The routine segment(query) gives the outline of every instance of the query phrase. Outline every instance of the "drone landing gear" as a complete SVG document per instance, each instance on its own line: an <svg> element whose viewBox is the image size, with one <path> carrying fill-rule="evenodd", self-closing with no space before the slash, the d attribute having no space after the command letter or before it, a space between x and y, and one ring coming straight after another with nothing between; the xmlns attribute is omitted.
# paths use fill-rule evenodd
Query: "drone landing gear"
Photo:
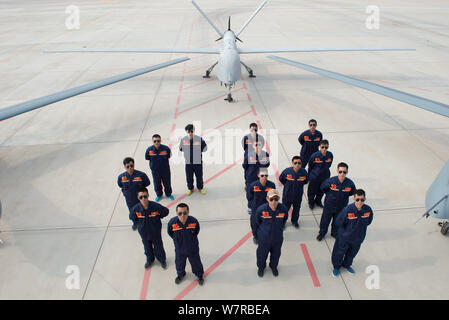
<svg viewBox="0 0 449 320"><path fill-rule="evenodd" d="M228 92L227 96L224 100L228 101L230 103L234 101L231 94L231 86L229 86L229 94Z"/></svg>
<svg viewBox="0 0 449 320"><path fill-rule="evenodd" d="M438 224L441 228L441 233L444 235L448 234L449 230L449 222L447 221L445 222L439 222Z"/></svg>
<svg viewBox="0 0 449 320"><path fill-rule="evenodd" d="M257 77L253 74L253 70L250 67L245 64L246 63L241 62L241 63L246 69L248 73L250 78L254 78Z"/></svg>
<svg viewBox="0 0 449 320"><path fill-rule="evenodd" d="M206 74L202 77L205 78L210 78L210 74L214 68L218 63L218 61L215 63L210 67L206 70Z"/></svg>

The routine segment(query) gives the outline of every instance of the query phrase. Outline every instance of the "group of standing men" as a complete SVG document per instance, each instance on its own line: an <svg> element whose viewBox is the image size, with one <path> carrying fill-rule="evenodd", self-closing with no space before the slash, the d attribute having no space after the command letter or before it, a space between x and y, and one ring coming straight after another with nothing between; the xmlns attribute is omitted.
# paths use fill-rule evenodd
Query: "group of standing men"
<svg viewBox="0 0 449 320"><path fill-rule="evenodd" d="M244 164L248 205L248 212L251 216L250 221L254 243L258 245L257 256L258 276L263 277L267 256L270 251L270 266L274 276L278 275L277 267L280 255L283 238L282 234L285 229L288 218L288 213L291 207L291 221L294 228L299 229L299 218L304 186L308 184L307 196L309 208L313 210L316 206L323 208L317 240L322 241L327 233L331 223L331 235L336 239L332 253L333 275L338 276L340 268L345 267L349 273L355 273L351 265L365 237L367 226L372 222L373 216L372 209L364 203L366 198L363 189L356 189L354 182L347 177L348 165L341 161L337 166L337 175L330 178L330 170L333 160L333 154L329 150L329 141L324 139L322 133L317 130L317 122L314 118L309 121L309 129L303 132L298 139L301 146L300 156L293 156L292 161L292 166L283 170L279 177L279 181L283 186L282 204L274 183L268 179L269 156L262 148L264 144L264 138L257 133L257 125L251 128L251 132L245 141L252 142L252 149L248 146L246 151ZM348 205L350 195L354 197L354 203ZM323 206L321 199L326 195ZM253 175L257 171L257 178Z"/></svg>
<svg viewBox="0 0 449 320"><path fill-rule="evenodd" d="M250 123L250 133L243 137L242 142L244 153L243 164L248 210L254 243L258 245L257 254L258 276L263 277L268 255L270 253L270 267L274 276L279 274L277 268L281 252L282 243L290 208L292 208L291 221L293 226L299 230L299 218L304 186L308 184L307 194L309 207L313 210L315 206L323 208L317 240L322 241L332 220L331 234L336 240L332 253L333 275L337 276L342 265L351 273L356 272L350 267L365 237L367 226L371 223L373 216L371 208L365 204L365 191L356 188L353 182L347 177L348 165L342 162L337 165L337 176L330 177L330 167L333 161L333 154L328 150L329 143L316 128L318 122L312 118L309 122L309 130L304 131L298 138L301 148L300 156L292 157L292 166L283 170L278 179L283 186L282 204L275 183L268 180L269 154L264 150L265 138L258 133L257 123ZM132 230L138 230L143 242L146 258L145 269L150 266L156 258L166 269L166 257L161 238L161 219L168 215L168 209L158 203L165 192L166 196L174 200L172 193L169 160L171 153L170 148L161 144L161 137L155 133L153 137L153 145L146 150L145 157L149 162L153 178L156 202L149 201L148 187L151 183L145 173L134 169L134 160L126 157L123 163L126 171L118 177L118 185L123 191L133 224ZM191 262L193 273L197 276L200 285L204 284L203 267L200 259L198 242L199 222L189 214L188 204L180 203L176 208L177 216L169 220L167 232L175 243L175 260L177 273L176 284L180 283L185 274L186 258ZM190 124L185 127L187 135L180 140L179 149L184 154L188 196L194 191L194 174L197 188L204 195L202 152L207 151L207 145L201 137L194 134L194 126ZM354 203L348 206L349 196L354 196ZM324 205L321 198L326 194Z"/></svg>

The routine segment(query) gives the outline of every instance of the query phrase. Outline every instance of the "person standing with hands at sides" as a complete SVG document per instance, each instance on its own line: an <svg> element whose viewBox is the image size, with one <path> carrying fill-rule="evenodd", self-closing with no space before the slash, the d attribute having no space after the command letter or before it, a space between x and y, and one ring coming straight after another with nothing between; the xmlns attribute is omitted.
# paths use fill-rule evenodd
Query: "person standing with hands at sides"
<svg viewBox="0 0 449 320"><path fill-rule="evenodd" d="M203 276L204 272L199 253L199 248L198 235L200 230L200 226L197 219L189 215L189 209L188 205L184 203L179 203L176 208L177 217L172 218L169 222L167 227L168 235L173 239L175 247L175 259L177 275L175 281L176 285L180 283L186 274L185 269L187 257L188 258L192 268L192 272L197 276L199 285L203 285L204 281Z"/></svg>
<svg viewBox="0 0 449 320"><path fill-rule="evenodd" d="M203 195L207 193L206 192L203 187L203 173L202 152L207 151L207 145L201 137L194 134L195 129L192 124L188 124L185 128L186 133L187 131L187 136L183 137L180 142L180 151L184 153L186 177L188 190L186 191L187 195L191 195L194 189L194 184L193 175L195 174L197 188Z"/></svg>
<svg viewBox="0 0 449 320"><path fill-rule="evenodd" d="M245 151L255 143L260 142L261 147L263 148L265 144L265 140L263 136L257 133L258 131L258 126L256 123L252 123L249 125L250 131L250 133L244 136L242 140L242 146L244 150Z"/></svg>
<svg viewBox="0 0 449 320"><path fill-rule="evenodd" d="M338 276L340 272L339 269L343 266L350 274L354 274L355 270L351 266L355 257L357 254L366 236L367 227L372 223L373 217L373 212L370 206L365 204L366 199L364 190L360 189L356 189L354 196L354 202L343 208L337 217L336 222L336 226L338 229L338 234L332 252L333 276Z"/></svg>
<svg viewBox="0 0 449 320"><path fill-rule="evenodd" d="M337 165L337 176L326 179L321 185L321 191L326 194L324 203L324 207L320 223L320 230L316 239L320 241L324 238L328 230L329 225L332 219L331 232L331 236L336 238L338 230L335 225L335 220L342 209L348 204L349 198L351 196L355 193L356 189L355 185L351 179L347 178L348 166L346 163L342 162Z"/></svg>
<svg viewBox="0 0 449 320"><path fill-rule="evenodd" d="M165 194L170 200L174 200L174 197L172 196L171 179L171 174L170 170L169 159L171 156L171 151L169 147L165 145L161 144L161 136L158 134L154 134L152 138L154 144L148 148L145 153L145 159L149 161L149 165L152 173L153 178L154 188L156 195L155 201L159 202L163 194L162 185L163 183Z"/></svg>
<svg viewBox="0 0 449 320"><path fill-rule="evenodd" d="M163 245L161 234L161 227L162 229L161 219L165 217L169 214L169 209L155 202L149 201L149 197L148 188L143 187L138 190L138 198L140 202L133 207L130 214L130 218L134 223L136 225L144 246L144 251L147 258L145 265L145 269L150 267L156 258L161 264L162 268L166 269L167 266L166 261L166 254Z"/></svg>
<svg viewBox="0 0 449 320"><path fill-rule="evenodd" d="M137 196L137 192L140 188L150 186L150 181L147 175L143 172L134 169L134 159L129 157L128 157L123 160L123 163L126 171L118 176L117 183L121 189L124 196L130 213L132 208L139 203ZM132 230L136 231L137 225L133 223Z"/></svg>
<svg viewBox="0 0 449 320"><path fill-rule="evenodd" d="M322 139L322 133L316 129L317 125L317 121L314 119L310 119L308 123L310 129L305 131L299 136L298 140L301 145L301 149L300 154L302 161L302 166L304 169L307 165L312 154L318 151L319 145Z"/></svg>
<svg viewBox="0 0 449 320"><path fill-rule="evenodd" d="M256 245L258 243L257 234L255 231L255 225L254 221L256 212L258 207L266 203L267 192L272 189L276 188L275 184L271 181L268 180L268 170L265 168L259 168L258 178L260 179L252 183L248 189L247 193L248 205L248 213L251 214L250 220L250 224L253 234L253 241Z"/></svg>
<svg viewBox="0 0 449 320"><path fill-rule="evenodd" d="M270 252L270 261L269 265L272 270L273 275L277 277L279 273L277 267L279 262L283 240L283 233L285 224L288 218L288 210L283 204L279 203L280 198L279 193L276 189L271 189L267 194L267 203L258 207L255 219L255 232L257 233L259 241L257 251L257 256L258 276L263 277L268 255Z"/></svg>
<svg viewBox="0 0 449 320"><path fill-rule="evenodd" d="M245 189L247 192L249 187L253 182L258 180L257 174L260 167L267 168L270 164L269 155L266 151L262 150L260 142L252 144L252 147L248 148L244 155L244 160L242 166L245 171Z"/></svg>
<svg viewBox="0 0 449 320"><path fill-rule="evenodd" d="M309 160L308 167L309 184L308 189L308 196L309 208L313 209L315 204L320 207L323 208L321 200L324 194L320 188L321 184L328 178L330 177L330 171L329 169L332 164L333 160L333 154L328 150L329 146L328 140L322 140L319 147L320 151L313 153Z"/></svg>
<svg viewBox="0 0 449 320"><path fill-rule="evenodd" d="M284 169L279 178L280 182L284 185L283 192L282 202L286 207L288 211L292 205L293 207L292 212L291 221L293 225L296 229L299 229L299 224L298 222L299 218L303 192L304 185L308 183L308 176L307 171L300 165L302 164L300 156L294 156L292 159L292 167Z"/></svg>

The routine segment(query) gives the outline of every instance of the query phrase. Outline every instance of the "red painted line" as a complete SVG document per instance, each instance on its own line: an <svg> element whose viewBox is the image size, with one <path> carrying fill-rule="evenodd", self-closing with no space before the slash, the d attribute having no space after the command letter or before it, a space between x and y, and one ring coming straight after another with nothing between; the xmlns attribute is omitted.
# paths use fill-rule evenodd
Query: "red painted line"
<svg viewBox="0 0 449 320"><path fill-rule="evenodd" d="M243 86L246 91L247 89L246 83L243 83Z"/></svg>
<svg viewBox="0 0 449 320"><path fill-rule="evenodd" d="M176 120L178 115L178 110L180 109L176 108L175 111L174 119Z"/></svg>
<svg viewBox="0 0 449 320"><path fill-rule="evenodd" d="M172 137L176 127L176 123L173 123L170 135L170 139Z"/></svg>
<svg viewBox="0 0 449 320"><path fill-rule="evenodd" d="M183 89L183 83L181 82L179 89L179 93L181 93Z"/></svg>
<svg viewBox="0 0 449 320"><path fill-rule="evenodd" d="M222 256L211 265L205 272L203 276L205 278L212 272L231 255L247 241L252 236L252 232L250 231ZM194 280L180 293L173 299L176 300L180 300L182 299L189 293L198 285L198 281Z"/></svg>
<svg viewBox="0 0 449 320"><path fill-rule="evenodd" d="M257 116L257 115L254 105L251 105L251 108L254 115Z"/></svg>
<svg viewBox="0 0 449 320"><path fill-rule="evenodd" d="M310 274L312 278L314 286L316 287L320 287L320 283L318 278L313 264L309 254L307 248L305 244L301 244L300 247L301 245L302 252L306 261L309 271Z"/></svg>
<svg viewBox="0 0 449 320"><path fill-rule="evenodd" d="M181 94L178 94L177 103L178 106L180 104Z"/></svg>
<svg viewBox="0 0 449 320"><path fill-rule="evenodd" d="M210 79L203 81L199 83L189 86L184 88L183 90L186 90L194 87L199 86L212 81L216 81L213 79Z"/></svg>
<svg viewBox="0 0 449 320"><path fill-rule="evenodd" d="M150 277L151 267L145 270L142 286L141 289L140 297L140 300L146 300L147 293L148 289L149 279Z"/></svg>
<svg viewBox="0 0 449 320"><path fill-rule="evenodd" d="M212 129L206 131L200 136L204 136L206 135L214 130L218 129L241 118L251 113L252 112L251 110L249 111L244 113L228 121L227 121Z"/></svg>
<svg viewBox="0 0 449 320"><path fill-rule="evenodd" d="M433 91L431 90L417 87L409 86L409 88L412 88L424 91L431 92Z"/></svg>
<svg viewBox="0 0 449 320"><path fill-rule="evenodd" d="M151 268L150 268L145 271L145 272L141 290L140 298L141 300L145 300L147 294ZM210 182L226 172L238 164L239 163L244 159L240 159L217 173L211 177L204 181L204 185L208 184ZM166 207L169 208L187 197L186 193L183 194L183 195L169 203ZM208 274L206 270L204 277ZM210 269L209 273L212 271Z"/></svg>
<svg viewBox="0 0 449 320"><path fill-rule="evenodd" d="M224 97L228 95L226 94L213 98L208 100L201 103L188 108L181 111L177 114L181 114L183 113L191 110L202 106L206 104L216 100ZM244 88L240 88L240 89L233 90L230 92L234 93L239 91L243 89Z"/></svg>
<svg viewBox="0 0 449 320"><path fill-rule="evenodd" d="M248 100L251 102L252 101L251 97L249 93L247 93Z"/></svg>

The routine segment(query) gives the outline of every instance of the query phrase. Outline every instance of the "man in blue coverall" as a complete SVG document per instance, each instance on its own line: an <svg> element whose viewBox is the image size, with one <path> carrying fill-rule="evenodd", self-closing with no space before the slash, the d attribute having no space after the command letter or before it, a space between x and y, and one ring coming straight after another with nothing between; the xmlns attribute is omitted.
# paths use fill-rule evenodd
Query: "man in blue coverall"
<svg viewBox="0 0 449 320"><path fill-rule="evenodd" d="M179 145L180 151L184 152L186 177L188 190L186 191L187 195L191 195L194 189L194 183L193 176L195 173L197 188L202 194L207 194L203 187L203 173L202 152L205 152L207 149L207 145L201 137L194 134L194 127L192 124L188 124L185 128L188 135L182 138Z"/></svg>
<svg viewBox="0 0 449 320"><path fill-rule="evenodd" d="M254 221L257 210L258 207L266 203L266 197L269 190L276 188L275 184L271 181L268 180L268 170L265 168L259 168L259 172L258 174L259 180L252 183L249 187L247 191L248 207L248 213L251 214L250 220L250 224L253 234L253 241L256 245L258 242L257 235L255 231L255 225Z"/></svg>
<svg viewBox="0 0 449 320"><path fill-rule="evenodd" d="M340 272L339 270L342 266L345 267L350 274L354 274L355 272L351 266L355 257L359 250L365 238L368 225L372 224L373 216L373 212L370 206L364 204L366 199L364 190L360 189L357 189L354 195L354 202L343 208L337 217L336 226L338 229L338 234L332 252L333 276L338 276Z"/></svg>
<svg viewBox="0 0 449 320"><path fill-rule="evenodd" d="M192 268L192 272L197 276L199 285L203 285L204 281L203 276L204 272L199 253L199 248L198 235L200 230L200 226L197 219L189 215L189 209L188 205L184 203L181 203L176 206L177 217L172 218L169 222L167 228L168 234L173 239L175 248L175 259L177 275L174 283L178 284L181 282L185 275L186 258L188 258Z"/></svg>
<svg viewBox="0 0 449 320"><path fill-rule="evenodd" d="M140 188L150 186L150 181L147 175L143 172L134 169L134 159L129 157L128 157L123 160L123 163L126 171L118 176L117 183L121 189L126 201L130 213L135 205L139 203L137 196L137 192ZM133 224L132 229L136 230L137 226L136 224Z"/></svg>
<svg viewBox="0 0 449 320"><path fill-rule="evenodd" d="M322 208L323 208L321 201L324 194L320 188L321 184L328 178L330 177L330 171L329 169L332 163L333 159L333 155L329 150L328 152L329 144L328 140L322 140L319 147L320 151L313 153L309 161L308 166L308 179L309 177L308 196L309 208L312 209L314 208L315 204Z"/></svg>
<svg viewBox="0 0 449 320"><path fill-rule="evenodd" d="M247 191L249 187L252 183L258 179L257 174L260 167L265 167L263 168L269 167L270 163L269 156L267 152L263 150L260 142L252 144L252 147L248 147L244 154L244 160L242 166L245 171L245 190Z"/></svg>
<svg viewBox="0 0 449 320"><path fill-rule="evenodd" d="M279 193L276 189L271 189L267 194L267 203L258 207L255 219L255 232L257 233L259 242L256 254L257 254L258 277L263 277L268 255L270 252L270 261L269 265L275 278L279 275L277 268L281 253L281 249L283 241L283 233L285 224L288 218L288 210L283 204L279 203L280 198Z"/></svg>
<svg viewBox="0 0 449 320"><path fill-rule="evenodd" d="M152 173L153 178L154 188L156 195L155 201L159 202L163 194L162 185L163 183L165 194L170 200L174 200L174 197L172 196L171 179L171 174L170 170L169 159L171 156L171 151L169 147L165 145L161 144L161 136L158 134L154 134L152 138L153 142L153 146L148 147L145 153L145 159L149 161L149 165Z"/></svg>
<svg viewBox="0 0 449 320"><path fill-rule="evenodd" d="M316 129L317 125L317 121L314 119L310 119L308 123L310 129L305 131L299 136L298 140L301 145L301 149L300 154L302 161L302 166L304 169L307 165L310 158L312 154L318 151L319 144L322 139L322 133Z"/></svg>
<svg viewBox="0 0 449 320"><path fill-rule="evenodd" d="M308 175L306 170L301 167L301 158L298 156L294 156L292 159L292 167L286 168L281 174L279 178L280 182L284 185L283 192L282 202L287 208L288 211L292 205L293 206L291 220L292 223L296 229L299 229L299 224L298 222L300 213L300 209L302 200L303 192L304 185L308 183Z"/></svg>
<svg viewBox="0 0 449 320"><path fill-rule="evenodd" d="M131 209L130 218L134 223L136 225L144 246L144 251L147 258L145 265L145 269L150 267L156 258L161 264L162 268L166 270L166 254L163 245L161 234L161 227L162 229L161 219L165 217L169 214L169 210L165 207L155 202L149 201L148 189L144 187L138 190L138 198L140 202Z"/></svg>
<svg viewBox="0 0 449 320"><path fill-rule="evenodd" d="M348 166L346 163L342 162L337 165L337 176L326 179L321 185L321 191L326 194L324 203L324 207L320 223L320 230L316 239L320 241L324 238L328 230L329 225L332 219L331 234L332 237L336 238L338 229L335 226L335 221L337 216L344 207L348 204L349 198L354 194L356 189L355 185L351 179L347 178Z"/></svg>

